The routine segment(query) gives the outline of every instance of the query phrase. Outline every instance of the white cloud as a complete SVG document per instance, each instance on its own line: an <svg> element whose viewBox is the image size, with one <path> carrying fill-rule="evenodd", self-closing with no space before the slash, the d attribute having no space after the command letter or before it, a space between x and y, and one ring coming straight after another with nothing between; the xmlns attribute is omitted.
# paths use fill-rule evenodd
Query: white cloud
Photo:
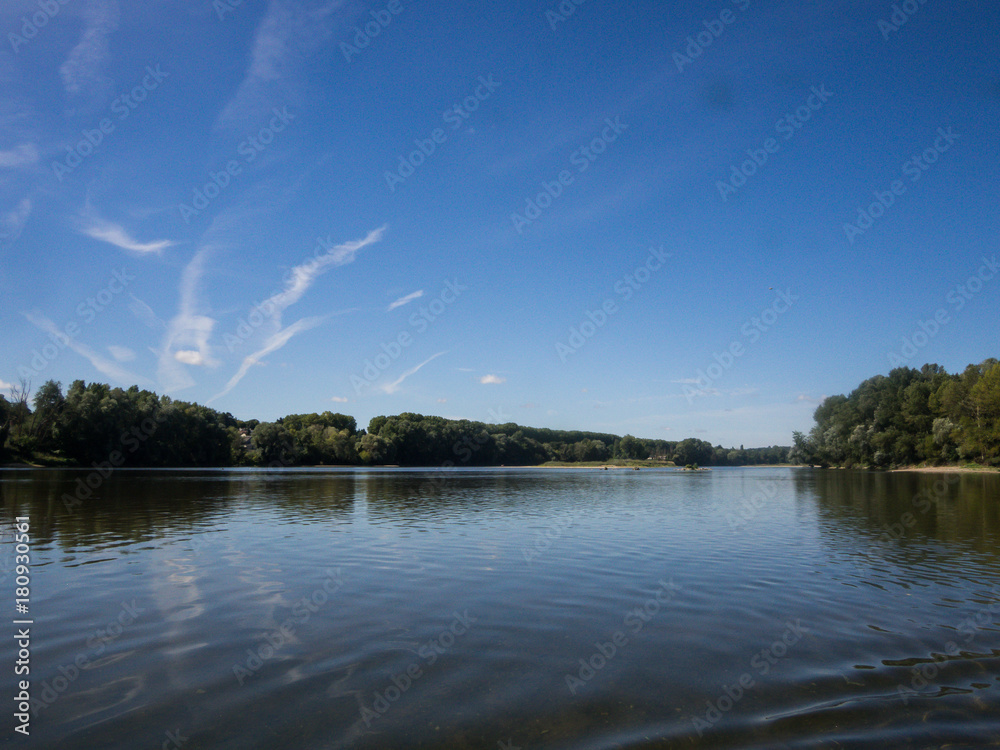
<svg viewBox="0 0 1000 750"><path fill-rule="evenodd" d="M110 85L110 81L103 75L101 68L108 55L108 36L118 29L119 9L117 0L93 0L84 7L85 26L79 42L71 51L68 57L59 69L65 89L70 95L85 94L96 94Z"/></svg>
<svg viewBox="0 0 1000 750"><path fill-rule="evenodd" d="M282 348L296 334L313 327L322 322L324 318L315 317L300 320L268 338L263 348L246 357L237 372L227 383L222 391L209 399L208 404L227 394L239 383L253 365L258 364L262 358Z"/></svg>
<svg viewBox="0 0 1000 750"><path fill-rule="evenodd" d="M424 294L424 290L419 290L407 295L399 298L390 304L387 309L387 312L407 304L412 301L423 296Z"/></svg>
<svg viewBox="0 0 1000 750"><path fill-rule="evenodd" d="M109 345L107 348L114 358L119 362L124 362L134 360L136 356L134 351L127 347L116 345Z"/></svg>
<svg viewBox="0 0 1000 750"><path fill-rule="evenodd" d="M0 390L9 390L14 387L14 385L0 379Z"/></svg>
<svg viewBox="0 0 1000 750"><path fill-rule="evenodd" d="M822 395L818 398L813 398L805 394L799 394L796 399L796 403L806 403L816 405L821 405L828 397L826 394Z"/></svg>
<svg viewBox="0 0 1000 750"><path fill-rule="evenodd" d="M23 198L14 209L6 212L0 213L0 239L13 239L20 235L20 233L30 214L33 206L32 201L28 198Z"/></svg>
<svg viewBox="0 0 1000 750"><path fill-rule="evenodd" d="M35 326L57 338L66 347L89 360L95 369L107 377L121 383L130 385L135 384L148 385L149 381L134 374L102 356L89 347L68 336L57 327L55 323L40 313L36 312L26 312L22 314Z"/></svg>
<svg viewBox="0 0 1000 750"><path fill-rule="evenodd" d="M506 382L506 378L499 377L493 374L489 374L478 379L481 384L501 384Z"/></svg>
<svg viewBox="0 0 1000 750"><path fill-rule="evenodd" d="M159 318L148 304L134 295L130 293L131 301L128 306L131 312L142 322L150 328L166 328L166 323Z"/></svg>
<svg viewBox="0 0 1000 750"><path fill-rule="evenodd" d="M39 152L33 143L25 143L7 151L0 151L0 168L10 168L27 165L34 164L39 161Z"/></svg>
<svg viewBox="0 0 1000 750"><path fill-rule="evenodd" d="M293 268L289 273L285 288L282 292L274 295L260 305L266 310L269 304L273 305L275 312L271 314L280 322L280 315L282 311L299 300L311 286L315 279L331 266L340 266L354 262L357 252L367 246L379 241L387 228L383 226L372 231L363 239L340 244L331 248L323 255L314 258Z"/></svg>
<svg viewBox="0 0 1000 750"><path fill-rule="evenodd" d="M205 358L199 351L189 350L179 350L174 353L175 360L182 363L195 366L202 366L206 364Z"/></svg>
<svg viewBox="0 0 1000 750"><path fill-rule="evenodd" d="M288 327L281 328L283 311L299 300L311 286L317 277L329 267L344 265L355 261L358 250L380 240L385 230L384 226L370 232L364 239L349 242L334 246L325 254L297 266L290 271L284 290L272 296L258 306L266 311L270 310L269 325L276 330L266 338L262 348L244 359L239 369L223 390L209 401L216 399L228 393L247 373L252 365L258 363L261 358L281 348L295 335L318 325L328 316L303 319Z"/></svg>
<svg viewBox="0 0 1000 750"><path fill-rule="evenodd" d="M437 400L437 404L438 403L444 404L442 403L447 403L447 398L438 398Z"/></svg>
<svg viewBox="0 0 1000 750"><path fill-rule="evenodd" d="M331 401L338 403L346 403L350 400L349 399L345 397L341 397L335 396L331 398Z"/></svg>
<svg viewBox="0 0 1000 750"><path fill-rule="evenodd" d="M164 249L177 243L167 240L161 240L145 243L139 242L131 237L121 225L93 218L88 226L82 229L82 233L94 239L106 242L122 249L143 254L152 253L160 253Z"/></svg>
<svg viewBox="0 0 1000 750"><path fill-rule="evenodd" d="M398 391L400 386L405 379L414 374L431 361L440 356L447 353L447 351L442 351L433 355L426 360L402 374L396 381L382 386L382 390L388 394L392 394Z"/></svg>
<svg viewBox="0 0 1000 750"><path fill-rule="evenodd" d="M330 266L342 266L355 261L359 250L381 239L386 230L383 226L369 232L364 239L343 243L330 248L325 254L294 267L289 273L283 290L273 295L258 306L264 310L270 310L270 326L276 330L266 339L262 348L244 359L239 369L222 390L209 400L213 401L229 393L261 358L278 350L290 341L293 336L318 325L329 316L303 319L285 328L281 327L282 313L289 307L299 301L316 279Z"/></svg>
<svg viewBox="0 0 1000 750"><path fill-rule="evenodd" d="M334 27L333 11L343 4L343 0L334 0L318 8L308 9L291 0L270 0L265 16L255 31L249 66L235 94L224 107L217 120L216 127L233 128L244 128L247 122L263 118L274 106L293 105L302 98L302 75L298 70L305 53L330 36Z"/></svg>
<svg viewBox="0 0 1000 750"><path fill-rule="evenodd" d="M219 362L210 354L209 339L216 321L198 311L197 296L206 261L213 248L209 246L198 251L184 269L180 283L178 312L169 322L159 351L158 378L166 391L175 390L193 385L194 381L182 366L185 358L193 361L191 350L199 354L198 365L215 366ZM183 351L181 360L175 355Z"/></svg>

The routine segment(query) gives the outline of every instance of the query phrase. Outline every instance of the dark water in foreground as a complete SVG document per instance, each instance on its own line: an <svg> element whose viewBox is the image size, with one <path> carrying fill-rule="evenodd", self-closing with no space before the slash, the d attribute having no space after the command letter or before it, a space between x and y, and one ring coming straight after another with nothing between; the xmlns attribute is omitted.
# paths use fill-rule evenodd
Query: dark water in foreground
<svg viewBox="0 0 1000 750"><path fill-rule="evenodd" d="M910 475L783 469L722 469L700 474L659 471L517 470L434 472L402 471L119 471L81 506L67 510L61 500L82 472L0 471L3 528L0 555L0 611L7 613L0 648L0 694L7 705L0 744L52 748L415 748L978 747L1000 744L1000 475ZM15 642L12 517L31 518L31 693L37 709L28 741L13 732Z"/></svg>

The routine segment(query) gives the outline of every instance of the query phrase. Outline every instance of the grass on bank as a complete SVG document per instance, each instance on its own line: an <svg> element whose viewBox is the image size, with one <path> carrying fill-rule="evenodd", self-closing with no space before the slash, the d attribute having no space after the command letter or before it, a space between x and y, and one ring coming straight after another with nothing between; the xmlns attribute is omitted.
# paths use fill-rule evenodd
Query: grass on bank
<svg viewBox="0 0 1000 750"><path fill-rule="evenodd" d="M677 465L671 461L645 460L631 459L609 459L604 461L567 462L563 461L548 461L538 466L545 467L574 468L600 468L605 466L623 468L663 468L668 467L673 468Z"/></svg>

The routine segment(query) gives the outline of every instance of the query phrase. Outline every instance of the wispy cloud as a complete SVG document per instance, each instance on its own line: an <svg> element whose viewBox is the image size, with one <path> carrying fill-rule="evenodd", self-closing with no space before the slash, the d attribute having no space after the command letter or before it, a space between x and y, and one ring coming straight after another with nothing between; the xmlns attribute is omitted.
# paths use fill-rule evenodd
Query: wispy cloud
<svg viewBox="0 0 1000 750"><path fill-rule="evenodd" d="M506 382L506 378L500 377L493 374L489 374L479 378L479 383L484 384L501 384Z"/></svg>
<svg viewBox="0 0 1000 750"><path fill-rule="evenodd" d="M201 351L195 350L179 350L174 353L175 360L184 364L195 366L202 366L208 364L208 359Z"/></svg>
<svg viewBox="0 0 1000 750"><path fill-rule="evenodd" d="M24 143L8 151L0 151L0 168L13 168L37 163L40 157L38 150L34 144L30 143Z"/></svg>
<svg viewBox="0 0 1000 750"><path fill-rule="evenodd" d="M28 198L23 198L15 208L6 212L0 213L0 239L14 239L19 236L27 220L31 213L33 206L32 201Z"/></svg>
<svg viewBox="0 0 1000 750"><path fill-rule="evenodd" d="M247 373L251 367L259 363L261 359L283 347L296 334L314 327L323 321L324 317L314 317L302 319L273 335L268 340L263 348L245 358L236 374L229 380L222 391L209 399L208 404L229 393Z"/></svg>
<svg viewBox="0 0 1000 750"><path fill-rule="evenodd" d="M210 400L214 400L227 394L248 373L250 368L264 357L280 349L294 336L319 324L329 316L304 319L282 329L282 315L285 310L300 299L312 285L316 278L331 267L344 265L355 261L358 251L382 238L387 227L383 226L368 233L365 238L331 247L327 253L297 266L290 271L284 289L259 305L262 309L271 310L269 324L274 330L265 340L262 348L246 357L237 372L230 380L222 391Z"/></svg>
<svg viewBox="0 0 1000 750"><path fill-rule="evenodd" d="M388 394L392 394L398 391L402 383L409 377L414 374L434 359L447 353L447 351L443 351L435 354L409 370L405 371L399 378L391 383L382 386L382 390Z"/></svg>
<svg viewBox="0 0 1000 750"><path fill-rule="evenodd" d="M146 243L142 243L132 238L121 225L116 224L98 219L90 219L88 225L81 230L83 234L97 240L103 241L125 250L142 254L159 253L166 248L175 245L175 241L161 240Z"/></svg>
<svg viewBox="0 0 1000 750"><path fill-rule="evenodd" d="M271 303L275 309L274 317L280 325L280 315L282 311L299 300L309 288L316 278L332 266L340 266L354 262L357 252L367 246L379 241L387 228L383 226L372 231L363 239L344 243L330 248L326 254L317 257L295 267L289 273L285 289L271 297L260 306L267 308L267 304Z"/></svg>
<svg viewBox="0 0 1000 750"><path fill-rule="evenodd" d="M83 13L85 25L79 41L60 68L60 72L65 90L72 95L98 95L110 86L111 81L103 75L102 66L109 52L108 36L118 29L119 17L119 8L117 0L93 0L85 6Z"/></svg>
<svg viewBox="0 0 1000 750"><path fill-rule="evenodd" d="M0 379L0 390L9 390L14 387L14 385Z"/></svg>
<svg viewBox="0 0 1000 750"><path fill-rule="evenodd" d="M305 55L333 33L333 12L343 4L342 0L327 2L318 8L308 9L296 0L271 0L267 12L255 31L248 69L236 92L220 113L216 125L221 128L244 127L247 121L261 118L278 102L289 105L297 103L302 96L300 92L302 76L297 69Z"/></svg>
<svg viewBox="0 0 1000 750"><path fill-rule="evenodd" d="M809 396L805 394L799 394L796 399L797 402L805 402L818 405L822 403L827 397L826 395L823 395L818 398L814 398Z"/></svg>
<svg viewBox="0 0 1000 750"><path fill-rule="evenodd" d="M421 297L424 295L424 290L419 290L399 298L390 304L387 309L387 312L407 304L412 301Z"/></svg>
<svg viewBox="0 0 1000 750"><path fill-rule="evenodd" d="M149 381L123 368L104 357L91 348L68 336L51 320L37 311L22 313L26 318L34 325L62 342L64 346L90 361L94 368L107 377L119 383L148 385Z"/></svg>
<svg viewBox="0 0 1000 750"><path fill-rule="evenodd" d="M190 364L214 366L219 363L211 354L209 339L216 321L199 311L198 294L207 259L214 249L207 245L198 251L184 269L180 283L178 312L169 322L159 351L158 378L163 388L168 391L175 390L193 385L194 381L182 365Z"/></svg>
<svg viewBox="0 0 1000 750"><path fill-rule="evenodd" d="M116 345L109 345L107 348L116 361L123 362L134 360L136 356L134 351L127 347Z"/></svg>
<svg viewBox="0 0 1000 750"><path fill-rule="evenodd" d="M331 402L332 401L336 403L348 403L349 399L346 397L341 397L335 396L331 398Z"/></svg>
<svg viewBox="0 0 1000 750"><path fill-rule="evenodd" d="M166 323L158 317L148 304L134 295L130 293L131 301L128 305L131 312L142 322L147 326L154 329L166 327Z"/></svg>

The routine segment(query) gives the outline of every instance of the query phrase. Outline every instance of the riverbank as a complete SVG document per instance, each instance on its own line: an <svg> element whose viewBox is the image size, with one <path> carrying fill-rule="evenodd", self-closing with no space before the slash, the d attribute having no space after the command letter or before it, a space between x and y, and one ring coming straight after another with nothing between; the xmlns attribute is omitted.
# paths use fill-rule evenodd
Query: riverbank
<svg viewBox="0 0 1000 750"><path fill-rule="evenodd" d="M607 469L665 468L677 468L673 461L652 461L644 460L622 459L622 460L573 462L557 461L550 461L533 466L526 466L521 468L582 468Z"/></svg>
<svg viewBox="0 0 1000 750"><path fill-rule="evenodd" d="M912 466L892 469L891 472L935 473L996 473L1000 472L1000 468L971 465L964 465L962 466Z"/></svg>

